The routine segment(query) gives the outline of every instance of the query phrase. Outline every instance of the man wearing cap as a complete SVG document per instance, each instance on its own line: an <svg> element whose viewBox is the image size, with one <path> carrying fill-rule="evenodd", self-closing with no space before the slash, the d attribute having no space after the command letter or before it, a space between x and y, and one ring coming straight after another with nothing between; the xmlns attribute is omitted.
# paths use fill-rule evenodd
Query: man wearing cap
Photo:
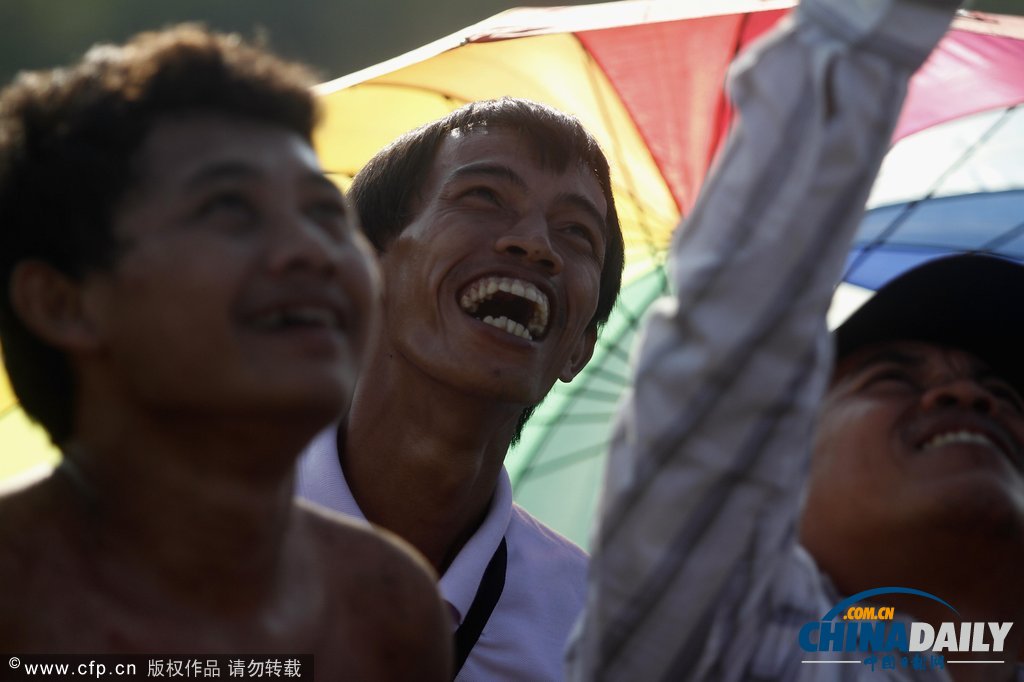
<svg viewBox="0 0 1024 682"><path fill-rule="evenodd" d="M919 595L888 594L877 604L894 607L896 621L1010 623L1024 620L1024 585L1017 574L1024 561L1024 485L1021 462L1024 425L1021 398L1022 315L1015 297L1024 290L1024 267L984 255L937 260L889 284L839 331L837 355L824 321L873 177L888 144L908 79L944 32L955 3L889 0L804 0L793 20L737 63L731 82L741 121L672 249L671 270L676 296L655 305L639 344L634 388L623 406L612 443L589 581L588 605L569 652L570 680L1013 680L1024 624L1010 626L998 651L943 651L935 660L896 653L889 671L875 652L805 651L800 642L803 626L816 627L836 604L869 589L897 586L935 595L959 612Z"/></svg>

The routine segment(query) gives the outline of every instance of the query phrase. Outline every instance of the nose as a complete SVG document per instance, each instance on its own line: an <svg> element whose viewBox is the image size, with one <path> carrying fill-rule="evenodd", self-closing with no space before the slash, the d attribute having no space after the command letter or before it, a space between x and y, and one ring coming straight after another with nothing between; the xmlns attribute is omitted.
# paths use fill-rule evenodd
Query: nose
<svg viewBox="0 0 1024 682"><path fill-rule="evenodd" d="M550 240L547 222L541 218L531 217L524 217L508 232L500 236L495 243L495 248L498 252L512 255L540 266L551 274L560 273L564 264L562 258L553 247Z"/></svg>
<svg viewBox="0 0 1024 682"><path fill-rule="evenodd" d="M324 227L319 225L300 214L280 215L273 228L269 230L267 251L269 268L275 275L295 271L306 271L324 274L332 274L337 270L341 251L341 247L336 238L328 234Z"/></svg>
<svg viewBox="0 0 1024 682"><path fill-rule="evenodd" d="M990 392L973 380L968 378L953 378L930 387L926 390L922 397L923 406L927 409L962 407L983 414L991 414L995 411L996 405L995 399Z"/></svg>

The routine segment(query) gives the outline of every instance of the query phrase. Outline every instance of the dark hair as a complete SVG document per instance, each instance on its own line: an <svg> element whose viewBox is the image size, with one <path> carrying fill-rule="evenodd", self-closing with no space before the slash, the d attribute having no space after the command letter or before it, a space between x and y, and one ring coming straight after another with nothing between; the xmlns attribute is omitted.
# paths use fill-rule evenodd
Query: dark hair
<svg viewBox="0 0 1024 682"><path fill-rule="evenodd" d="M10 278L15 265L26 259L41 259L74 279L115 264L118 242L110 227L116 207L138 180L137 155L154 124L170 115L210 112L279 125L310 141L318 113L309 87L315 81L305 67L283 61L233 35L214 34L197 25L186 25L140 34L121 46L99 45L89 50L79 62L67 68L21 74L0 95L0 339L3 345L4 362L14 390L27 414L39 421L58 445L71 435L75 385L66 356L28 331L13 310L10 298Z"/></svg>
<svg viewBox="0 0 1024 682"><path fill-rule="evenodd" d="M608 162L596 141L576 118L538 102L507 97L470 103L439 119L405 134L377 153L355 176L349 194L358 212L366 234L380 253L413 220L422 188L440 145L453 131L468 132L476 128L502 128L521 134L543 167L562 172L575 162L593 171L607 202L605 221L607 248L601 276L598 304L590 325L599 329L607 320L619 293L624 260L624 246L612 191Z"/></svg>

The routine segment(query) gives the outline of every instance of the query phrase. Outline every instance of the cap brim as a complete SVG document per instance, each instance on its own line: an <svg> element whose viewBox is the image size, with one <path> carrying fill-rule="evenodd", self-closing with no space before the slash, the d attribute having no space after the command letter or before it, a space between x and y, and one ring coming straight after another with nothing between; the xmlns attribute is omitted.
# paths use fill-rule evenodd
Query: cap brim
<svg viewBox="0 0 1024 682"><path fill-rule="evenodd" d="M986 255L966 254L932 260L897 277L885 285L835 331L837 361L862 348L882 342L904 340L925 342L964 350L974 354L1024 393L1024 265L1005 259Z"/></svg>

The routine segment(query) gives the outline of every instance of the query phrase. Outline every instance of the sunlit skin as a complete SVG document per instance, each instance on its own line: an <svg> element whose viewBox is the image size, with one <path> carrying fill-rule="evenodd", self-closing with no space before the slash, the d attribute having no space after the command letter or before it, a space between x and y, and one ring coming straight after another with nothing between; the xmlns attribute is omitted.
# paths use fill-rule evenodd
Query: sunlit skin
<svg viewBox="0 0 1024 682"><path fill-rule="evenodd" d="M324 421L348 403L365 349L377 300L377 273L364 239L336 187L321 174L314 152L300 139L255 126L243 127L250 135L233 135L234 146L225 144L220 124L188 121L167 124L145 149L158 171L146 174L115 219L115 230L126 247L116 270L87 277L84 300L103 343L93 354L107 382L116 380L129 402L125 409L160 409L250 418L263 411L268 419ZM267 330L264 316L289 306L321 309L340 318L336 326L314 324ZM190 134L174 135L183 125Z"/></svg>
<svg viewBox="0 0 1024 682"><path fill-rule="evenodd" d="M909 586L936 594L955 606L964 620L1015 622L1007 641L1008 661L1024 642L1024 587L1018 577L1024 554L1024 402L1019 391L974 355L957 349L916 342L896 341L863 348L843 359L837 367L819 418L807 498L801 521L801 540L843 595L881 586ZM924 620L939 622L951 619L948 611L927 599L887 599L887 603ZM954 671L957 680L1000 679L993 666L961 666ZM943 443L942 434L963 432L973 435Z"/></svg>
<svg viewBox="0 0 1024 682"><path fill-rule="evenodd" d="M558 379L569 381L589 360L597 334L590 324L596 309L605 249L605 199L594 173L572 162L563 172L541 167L529 146L516 133L498 128L449 137L441 145L414 209L415 217L381 256L385 293L383 330L365 375L374 380L359 382L342 450L346 477L365 516L412 542L442 572L483 518L519 415L524 408L538 402ZM514 277L533 283L549 297L551 322L545 336L531 341L498 330L467 314L458 303L465 286L487 275Z"/></svg>
<svg viewBox="0 0 1024 682"><path fill-rule="evenodd" d="M15 272L15 304L32 329L68 355L76 377L74 434L66 450L68 463L46 480L0 502L0 583L20 586L0 599L0 639L14 651L239 653L250 652L315 653L318 677L334 679L445 679L449 627L429 574L396 543L293 502L293 460L310 437L347 408L375 321L379 296L377 265L343 196L323 175L313 150L298 136L282 128L215 115L195 114L158 122L138 154L139 180L115 208L113 226L122 247L113 267L75 282L42 264L28 263Z"/></svg>

